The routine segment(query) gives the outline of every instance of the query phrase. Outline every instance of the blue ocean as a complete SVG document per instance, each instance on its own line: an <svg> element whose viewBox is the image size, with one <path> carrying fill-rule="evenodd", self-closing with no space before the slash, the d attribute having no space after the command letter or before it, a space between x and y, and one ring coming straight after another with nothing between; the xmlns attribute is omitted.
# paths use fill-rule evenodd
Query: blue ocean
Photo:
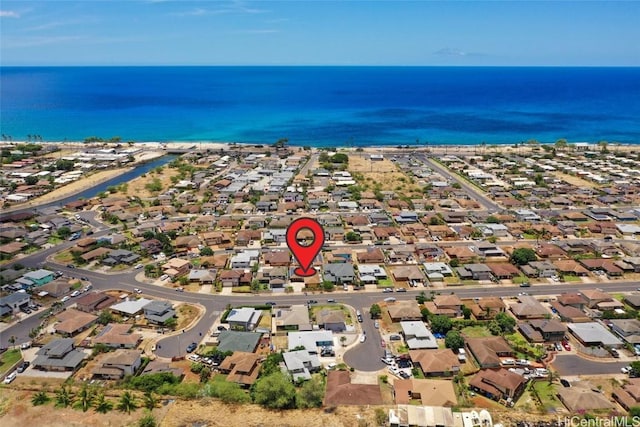
<svg viewBox="0 0 640 427"><path fill-rule="evenodd" d="M15 140L26 140L28 135L40 134L46 141L81 140L90 136L108 137L119 136L126 141L222 141L248 143L271 143L286 137L291 144L319 146L366 146L408 144L509 144L535 139L542 142L553 142L562 137L570 141L640 143L640 68L483 67L0 67L1 133Z"/></svg>

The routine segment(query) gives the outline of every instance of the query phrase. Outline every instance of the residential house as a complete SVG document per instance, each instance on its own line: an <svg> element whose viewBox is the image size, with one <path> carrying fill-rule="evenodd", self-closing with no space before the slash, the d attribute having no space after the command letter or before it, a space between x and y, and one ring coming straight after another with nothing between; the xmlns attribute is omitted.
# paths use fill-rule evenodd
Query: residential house
<svg viewBox="0 0 640 427"><path fill-rule="evenodd" d="M454 274L450 267L447 263L441 262L426 262L422 264L424 269L426 273L427 278L431 281L443 281L445 277L450 277Z"/></svg>
<svg viewBox="0 0 640 427"><path fill-rule="evenodd" d="M612 395L615 401L619 403L628 412L632 407L636 407L640 406L640 378L631 378L626 380L626 384L614 388Z"/></svg>
<svg viewBox="0 0 640 427"><path fill-rule="evenodd" d="M104 354L98 359L99 366L93 370L93 376L99 378L111 380L118 380L123 378L128 375L131 376L135 374L142 364L141 352L139 350L125 349L118 349L113 352Z"/></svg>
<svg viewBox="0 0 640 427"><path fill-rule="evenodd" d="M352 265L348 263L337 263L333 264L324 264L322 268L323 272L323 280L336 284L348 284L353 282L355 278L355 273Z"/></svg>
<svg viewBox="0 0 640 427"><path fill-rule="evenodd" d="M410 350L419 349L437 349L438 345L435 338L422 321L402 321L400 324L406 343Z"/></svg>
<svg viewBox="0 0 640 427"><path fill-rule="evenodd" d="M396 404L410 404L412 400L419 400L421 404L427 406L450 407L457 405L457 396L452 382L448 380L420 379L411 379L393 380L393 393Z"/></svg>
<svg viewBox="0 0 640 427"><path fill-rule="evenodd" d="M177 316L172 303L168 301L153 300L147 304L143 307L144 316L150 324L162 325L168 320Z"/></svg>
<svg viewBox="0 0 640 427"><path fill-rule="evenodd" d="M350 372L334 370L329 372L327 376L327 382L325 395L323 403L326 407L344 405L381 405L383 402L380 387L376 384L351 384Z"/></svg>
<svg viewBox="0 0 640 427"><path fill-rule="evenodd" d="M98 316L88 313L73 309L68 309L56 315L56 319L58 320L54 327L56 332L66 337L74 336L78 333L87 329L93 325L97 320Z"/></svg>
<svg viewBox="0 0 640 427"><path fill-rule="evenodd" d="M505 369L482 369L469 381L469 388L491 399L498 401L503 400L512 403L516 402L524 390L527 380L523 376Z"/></svg>
<svg viewBox="0 0 640 427"><path fill-rule="evenodd" d="M564 305L558 301L552 301L550 304L552 308L559 317L562 322L579 323L587 322L591 321L590 317L586 313L580 309L570 305Z"/></svg>
<svg viewBox="0 0 640 427"><path fill-rule="evenodd" d="M555 319L532 319L518 324L518 328L525 338L531 342L537 343L548 342L558 342L563 340L567 330L566 326L562 323Z"/></svg>
<svg viewBox="0 0 640 427"><path fill-rule="evenodd" d="M21 308L29 306L30 300L30 294L22 292L14 292L4 297L0 297L0 317L20 312Z"/></svg>
<svg viewBox="0 0 640 427"><path fill-rule="evenodd" d="M633 345L640 344L640 321L637 319L611 319L609 325L610 329L621 338L628 343Z"/></svg>
<svg viewBox="0 0 640 427"><path fill-rule="evenodd" d="M188 278L189 282L195 282L201 285L208 284L214 284L216 280L217 272L215 269L207 269L201 268L203 269L193 269L189 270Z"/></svg>
<svg viewBox="0 0 640 427"><path fill-rule="evenodd" d="M242 386L247 387L251 386L257 379L260 369L260 363L262 356L252 352L236 351L232 355L225 358L218 368L220 372L227 375L227 381L239 384Z"/></svg>
<svg viewBox="0 0 640 427"><path fill-rule="evenodd" d="M264 261L266 265L275 266L289 266L290 262L290 256L289 251L270 251L264 254Z"/></svg>
<svg viewBox="0 0 640 427"><path fill-rule="evenodd" d="M587 412L591 413L595 411L606 411L608 412L614 409L614 405L597 389L595 391L587 385L588 386L583 386L561 387L558 391L558 398L569 411L569 412L574 414Z"/></svg>
<svg viewBox="0 0 640 427"><path fill-rule="evenodd" d="M384 280L388 278L386 271L383 266L379 265L361 264L358 267L358 272L360 283L365 284L377 284L379 280Z"/></svg>
<svg viewBox="0 0 640 427"><path fill-rule="evenodd" d="M251 307L243 307L239 308L232 308L229 312L226 318L226 322L230 325L231 329L241 331L251 331L256 328L259 323L262 316L262 311Z"/></svg>
<svg viewBox="0 0 640 427"><path fill-rule="evenodd" d="M316 312L316 322L321 329L330 330L334 332L344 332L346 329L346 323L344 313L341 309L324 309Z"/></svg>
<svg viewBox="0 0 640 427"><path fill-rule="evenodd" d="M383 251L379 248L370 248L365 252L357 252L356 255L359 264L385 264L385 256Z"/></svg>
<svg viewBox="0 0 640 427"><path fill-rule="evenodd" d="M110 251L107 257L102 259L102 264L110 266L121 264L126 264L130 265L138 261L141 257L139 255L127 250L117 249Z"/></svg>
<svg viewBox="0 0 640 427"><path fill-rule="evenodd" d="M293 350L298 347L302 347L310 353L315 354L320 353L319 349L326 348L330 348L334 346L333 334L332 331L324 330L316 330L312 331L308 331L288 332L288 349Z"/></svg>
<svg viewBox="0 0 640 427"><path fill-rule="evenodd" d="M106 308L116 302L116 298L105 293L101 292L90 292L81 296L76 299L76 308L81 311L90 313L96 311Z"/></svg>
<svg viewBox="0 0 640 427"><path fill-rule="evenodd" d="M459 372L461 363L456 355L451 349L432 349L428 350L410 350L409 355L414 366L420 368L425 376L429 377L436 376L449 376L454 375Z"/></svg>
<svg viewBox="0 0 640 427"><path fill-rule="evenodd" d="M254 332L230 331L222 331L218 337L218 351L223 352L229 351L236 352L246 352L251 353L255 352L262 336L262 334Z"/></svg>
<svg viewBox="0 0 640 427"><path fill-rule="evenodd" d="M501 365L501 357L512 357L514 353L510 346L504 338L498 336L496 337L474 338L465 338L466 345L469 350L481 368L499 368Z"/></svg>
<svg viewBox="0 0 640 427"><path fill-rule="evenodd" d="M34 369L38 369L46 371L75 371L88 354L76 349L72 338L61 338L63 339L52 340L39 349L36 353L36 357L32 363Z"/></svg>
<svg viewBox="0 0 640 427"><path fill-rule="evenodd" d="M192 264L187 260L182 259L178 258L174 258L169 260L169 261L162 265L163 272L168 275L172 278L180 277L187 274L190 269L192 268Z"/></svg>
<svg viewBox="0 0 640 427"><path fill-rule="evenodd" d="M623 346L623 342L610 332L601 324L597 322L585 322L583 323L568 323L567 326L572 335L576 337L583 345L589 347L596 346L596 347L600 346L612 348L619 348Z"/></svg>
<svg viewBox="0 0 640 427"><path fill-rule="evenodd" d="M503 313L506 309L504 303L500 297L483 297L474 302L470 302L465 304L471 310L474 317L478 320L489 320L494 318L499 313Z"/></svg>
<svg viewBox="0 0 640 427"><path fill-rule="evenodd" d="M311 374L317 372L322 368L317 354L312 354L305 350L297 350L283 353L284 362L287 370L293 381L296 382L300 380L307 380L311 379Z"/></svg>
<svg viewBox="0 0 640 427"><path fill-rule="evenodd" d="M459 297L454 293L447 295L437 295L433 300L433 304L435 307L434 313L446 315L456 317L461 315L462 311L462 306L463 304Z"/></svg>
<svg viewBox="0 0 640 427"><path fill-rule="evenodd" d="M55 276L53 272L42 269L37 270L29 272L22 275L22 278L27 280L34 286L42 286L54 280Z"/></svg>
<svg viewBox="0 0 640 427"><path fill-rule="evenodd" d="M510 309L515 316L520 319L540 319L550 316L549 312L535 297L526 295L520 295L517 297L519 302L510 306Z"/></svg>
<svg viewBox="0 0 640 427"><path fill-rule="evenodd" d="M392 267L392 275L396 282L406 282L409 286L414 287L424 284L425 277L421 270L418 266L414 265L405 265L405 266Z"/></svg>
<svg viewBox="0 0 640 427"><path fill-rule="evenodd" d="M287 307L276 306L272 310L277 330L296 331L310 331L312 328L309 316L309 311L306 305L292 305Z"/></svg>
<svg viewBox="0 0 640 427"><path fill-rule="evenodd" d="M456 268L456 272L461 279L480 280L486 280L484 281L492 280L493 278L492 270L486 264L476 263L471 263Z"/></svg>
<svg viewBox="0 0 640 427"><path fill-rule="evenodd" d="M419 321L423 318L419 306L416 301L410 300L401 300L393 303L387 303L387 310L391 319L393 322L410 321Z"/></svg>
<svg viewBox="0 0 640 427"><path fill-rule="evenodd" d="M586 302L587 307L592 308L600 308L603 304L610 303L615 303L614 298L609 294L599 289L586 289L580 291Z"/></svg>
<svg viewBox="0 0 640 427"><path fill-rule="evenodd" d="M123 348L132 349L137 347L142 340L142 335L135 333L131 333L131 324L108 323L99 334L92 338L92 345L101 344L114 348Z"/></svg>
<svg viewBox="0 0 640 427"><path fill-rule="evenodd" d="M554 276L558 273L558 268L553 264L547 261L534 261L527 264L531 269L530 271L523 268L523 270L527 276L531 277L535 277L548 278Z"/></svg>

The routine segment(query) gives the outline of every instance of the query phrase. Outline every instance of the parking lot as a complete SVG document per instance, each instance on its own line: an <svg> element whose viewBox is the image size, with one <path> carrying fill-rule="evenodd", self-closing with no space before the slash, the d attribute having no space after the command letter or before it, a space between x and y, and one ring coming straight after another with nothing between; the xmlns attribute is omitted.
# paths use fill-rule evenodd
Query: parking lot
<svg viewBox="0 0 640 427"><path fill-rule="evenodd" d="M552 365L555 370L562 376L567 376L588 375L621 374L621 369L629 364L629 362L599 362L585 359L575 355L557 355Z"/></svg>

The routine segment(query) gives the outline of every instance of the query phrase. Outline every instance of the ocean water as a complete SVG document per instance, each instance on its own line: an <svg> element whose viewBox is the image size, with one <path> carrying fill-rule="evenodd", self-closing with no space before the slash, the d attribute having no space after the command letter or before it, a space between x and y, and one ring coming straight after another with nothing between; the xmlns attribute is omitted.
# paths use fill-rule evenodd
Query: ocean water
<svg viewBox="0 0 640 427"><path fill-rule="evenodd" d="M29 134L37 134L50 141L81 140L89 136L108 138L116 135L127 141L222 141L252 143L271 143L287 137L291 144L321 146L361 146L407 144L491 144L516 143L532 139L547 143L563 138L573 141L607 141L625 143L640 143L640 68L482 67L0 67L0 131L16 140L25 140Z"/></svg>

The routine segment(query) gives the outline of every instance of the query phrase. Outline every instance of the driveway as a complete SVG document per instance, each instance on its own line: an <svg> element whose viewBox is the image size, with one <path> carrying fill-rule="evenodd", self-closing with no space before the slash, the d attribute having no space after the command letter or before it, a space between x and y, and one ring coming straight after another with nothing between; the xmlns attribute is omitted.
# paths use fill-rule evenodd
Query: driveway
<svg viewBox="0 0 640 427"><path fill-rule="evenodd" d="M627 366L629 362L601 362L585 359L575 355L557 355L552 365L555 370L562 376L592 375L613 374L621 374L621 368Z"/></svg>

